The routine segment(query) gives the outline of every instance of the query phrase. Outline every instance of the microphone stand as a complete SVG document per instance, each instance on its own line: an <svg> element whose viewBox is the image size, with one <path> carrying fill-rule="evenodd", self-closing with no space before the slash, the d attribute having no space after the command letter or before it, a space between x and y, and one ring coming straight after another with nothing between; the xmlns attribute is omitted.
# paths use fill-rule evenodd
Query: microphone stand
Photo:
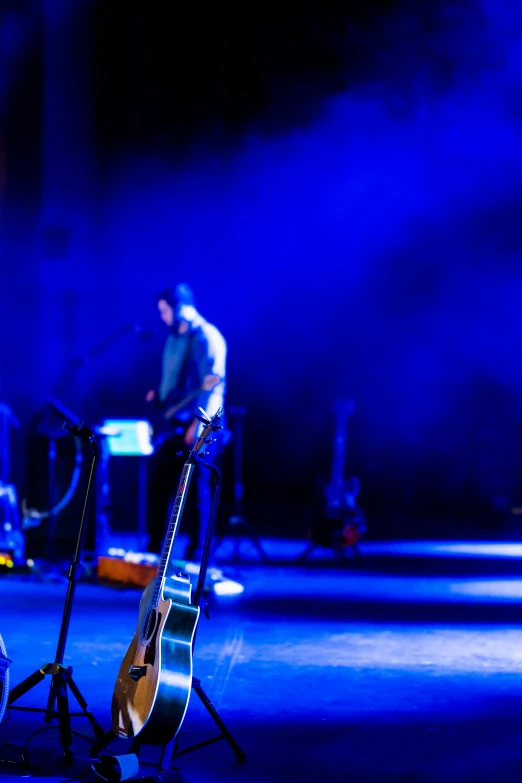
<svg viewBox="0 0 522 783"><path fill-rule="evenodd" d="M112 333L105 337L85 354L83 356L72 359L64 369L58 379L56 387L58 392L62 392L69 382L74 373L82 367L89 364L114 343L129 334L134 334L138 335L144 340L154 335L158 330L153 328L149 329L144 329L138 324L129 322L120 327Z"/></svg>
<svg viewBox="0 0 522 783"><path fill-rule="evenodd" d="M96 737L103 737L105 732L94 716L86 701L72 677L73 667L64 665L64 657L76 585L80 577L81 564L86 534L86 517L96 462L98 458L98 448L93 431L82 422L72 425L65 422L63 426L71 435L80 439L84 445L89 444L92 452L92 458L83 508L74 554L67 574L68 586L55 658L54 662L39 668L11 690L8 701L8 709L44 713L44 722L51 724L54 718L58 718L60 737L65 764L70 765L74 759L71 751L72 737L70 723L70 717L82 716L88 719ZM12 705L45 678L47 674L51 675L51 683L46 709ZM69 707L68 688L82 709L81 713L71 713Z"/></svg>

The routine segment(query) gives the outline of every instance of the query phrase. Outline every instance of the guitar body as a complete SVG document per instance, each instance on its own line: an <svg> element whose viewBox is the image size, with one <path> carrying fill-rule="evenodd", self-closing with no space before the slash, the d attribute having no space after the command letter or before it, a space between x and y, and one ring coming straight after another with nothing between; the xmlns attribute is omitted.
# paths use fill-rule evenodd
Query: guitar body
<svg viewBox="0 0 522 783"><path fill-rule="evenodd" d="M183 721L188 704L192 685L192 643L199 616L199 608L190 604L190 581L184 573L165 579L163 591L156 609L149 609L156 580L152 580L144 590L140 604L137 630L124 658L117 678L112 701L112 721L114 733L118 736L153 745L165 745L176 735Z"/></svg>

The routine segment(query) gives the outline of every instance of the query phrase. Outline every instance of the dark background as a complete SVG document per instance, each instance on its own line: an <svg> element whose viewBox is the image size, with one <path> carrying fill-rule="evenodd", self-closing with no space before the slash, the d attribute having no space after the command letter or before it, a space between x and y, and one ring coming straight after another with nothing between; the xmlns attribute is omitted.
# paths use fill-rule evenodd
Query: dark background
<svg viewBox="0 0 522 783"><path fill-rule="evenodd" d="M522 325L521 142L521 13L514 2L324 2L202 3L0 0L0 131L3 154L0 267L0 398L12 407L24 425L14 436L13 478L23 496L28 476L25 440L34 413L51 394L93 423L107 417L144 416L143 393L157 382L163 334L146 341L131 332L114 340L89 363L73 363L127 325L156 326L155 292L183 279L193 286L200 311L221 329L229 344L229 402L247 405L245 468L246 500L262 533L303 534L316 477L330 474L335 400L353 396L347 471L361 477L361 501L373 536L517 536L520 530L512 510L520 502L522 386L518 345Z"/></svg>

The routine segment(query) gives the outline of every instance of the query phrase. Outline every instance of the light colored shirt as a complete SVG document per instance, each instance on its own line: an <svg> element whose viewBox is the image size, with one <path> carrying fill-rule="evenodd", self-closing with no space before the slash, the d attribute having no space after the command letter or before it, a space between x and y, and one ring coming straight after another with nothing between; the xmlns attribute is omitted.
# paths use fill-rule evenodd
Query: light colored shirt
<svg viewBox="0 0 522 783"><path fill-rule="evenodd" d="M225 339L216 327L209 323L198 314L197 318L192 322L190 331L182 335L172 334L167 338L163 354L162 376L159 388L159 396L162 402L173 392L180 399L202 387L205 376L212 374L220 377L221 381L210 391L200 391L196 399L191 401L187 415L201 407L209 417L213 416L224 403L226 387L226 365L227 345Z"/></svg>

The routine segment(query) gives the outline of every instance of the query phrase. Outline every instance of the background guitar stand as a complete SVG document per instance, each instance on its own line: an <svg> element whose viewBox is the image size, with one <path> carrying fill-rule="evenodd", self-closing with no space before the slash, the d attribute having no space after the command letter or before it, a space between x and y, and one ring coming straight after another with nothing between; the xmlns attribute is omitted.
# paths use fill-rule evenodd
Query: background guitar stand
<svg viewBox="0 0 522 783"><path fill-rule="evenodd" d="M58 719L59 734L65 763L70 764L74 759L71 751L72 737L70 722L71 717L83 716L88 719L96 737L103 737L105 732L93 715L86 701L72 677L73 667L64 665L64 656L75 590L80 574L82 557L86 533L85 523L93 477L98 455L98 450L93 431L81 422L77 423L72 426L65 422L63 426L75 437L79 438L83 444L90 444L92 451L92 459L81 519L77 537L75 552L67 574L68 586L57 647L55 660L38 669L11 690L8 699L8 709L44 713L44 721L50 725L54 718ZM46 675L51 675L51 683L46 709L21 706L13 706L15 702L44 679ZM81 712L71 714L69 706L68 689L81 707Z"/></svg>
<svg viewBox="0 0 522 783"><path fill-rule="evenodd" d="M343 483L343 505L339 510L339 516L329 518L323 513L317 513L315 522L308 535L311 540L304 552L295 561L297 565L301 565L308 561L309 557L317 547L330 549L335 557L339 562L351 559L353 563L361 564L362 556L358 543L361 535L366 534L367 526L365 514L358 504L357 499L360 489L360 480L353 475ZM347 556L350 549L352 557Z"/></svg>
<svg viewBox="0 0 522 783"><path fill-rule="evenodd" d="M177 758L222 740L226 740L240 763L246 759L246 755L232 735L201 685L200 678L192 677L192 689L197 695L220 731L219 734L201 742L180 750L178 746L178 736L174 737L167 745L161 747L160 758L153 775L138 778L143 783L167 782L174 783L183 779L179 769L173 766L173 761ZM207 602L202 598L212 544L215 522L221 489L222 477L218 468L205 462L198 456L192 456L193 461L202 468L210 470L214 480L214 493L206 533L198 579L192 603L201 607L206 617L209 618ZM91 755L96 756L118 736L111 729L90 748ZM113 757L101 756L100 761L93 764L93 769L101 763L107 772L118 767L113 761L124 757ZM98 767L98 776L110 781L124 780L116 771L112 777L102 774L103 768ZM132 742L130 755L139 756L141 745L138 740ZM193 640L193 650L197 634L197 627Z"/></svg>
<svg viewBox="0 0 522 783"><path fill-rule="evenodd" d="M358 546L357 542L343 547L337 546L328 546L327 548L331 549L339 561L348 560L348 550L351 551L354 562L360 563L362 559L362 555ZM295 564L300 565L306 563L315 549L324 546L311 540L304 552L296 559Z"/></svg>
<svg viewBox="0 0 522 783"><path fill-rule="evenodd" d="M243 420L247 409L243 406L230 406L228 410L234 421L232 432L234 473L233 496L233 514L227 519L225 531L217 536L213 552L216 552L227 535L233 538L233 547L232 562L237 563L241 561L240 552L241 535L240 527L250 540L265 564L269 563L269 559L258 538L252 526L243 513L243 490L242 473L243 451Z"/></svg>

